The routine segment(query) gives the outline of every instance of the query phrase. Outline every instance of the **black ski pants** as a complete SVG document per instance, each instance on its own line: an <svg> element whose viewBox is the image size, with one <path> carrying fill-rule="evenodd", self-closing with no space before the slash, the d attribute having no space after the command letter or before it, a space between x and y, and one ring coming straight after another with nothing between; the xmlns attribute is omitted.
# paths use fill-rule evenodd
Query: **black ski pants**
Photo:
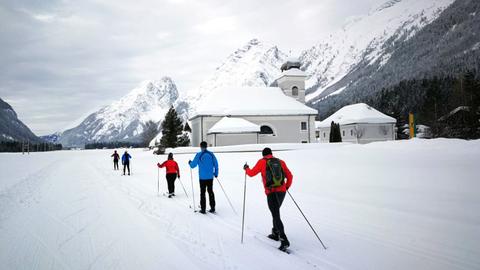
<svg viewBox="0 0 480 270"><path fill-rule="evenodd" d="M119 170L119 167L118 160L114 160L114 170Z"/></svg>
<svg viewBox="0 0 480 270"><path fill-rule="evenodd" d="M127 168L128 170L128 175L130 175L130 169L129 162L124 162L123 165L123 174L124 176Z"/></svg>
<svg viewBox="0 0 480 270"><path fill-rule="evenodd" d="M272 232L278 233L280 237L284 239L288 239L287 238L284 231L284 226L281 219L280 214L280 208L283 202L286 195L286 193L284 192L273 192L267 195L267 201L269 209L272 215L273 223L273 227Z"/></svg>
<svg viewBox="0 0 480 270"><path fill-rule="evenodd" d="M175 173L167 173L166 176L167 183L168 187L168 190L169 194L173 194L175 191L175 186L174 184L177 177L177 174Z"/></svg>
<svg viewBox="0 0 480 270"><path fill-rule="evenodd" d="M198 182L200 182L200 205L202 210L206 210L206 196L205 194L208 190L210 208L215 210L215 199L213 189L213 179L209 179L205 180L202 179Z"/></svg>

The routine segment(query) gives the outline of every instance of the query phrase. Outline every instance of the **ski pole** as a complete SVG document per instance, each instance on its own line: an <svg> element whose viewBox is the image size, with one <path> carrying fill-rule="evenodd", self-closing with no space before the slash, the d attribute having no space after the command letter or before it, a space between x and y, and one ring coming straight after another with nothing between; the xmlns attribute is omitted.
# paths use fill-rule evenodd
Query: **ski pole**
<svg viewBox="0 0 480 270"><path fill-rule="evenodd" d="M237 215L238 215L233 206L230 200L223 187L221 183L216 176L215 178L219 184L226 198L232 209L236 216Z"/></svg>
<svg viewBox="0 0 480 270"><path fill-rule="evenodd" d="M192 205L194 212L196 212L195 205L194 192L193 179L192 168L190 167L191 182L192 194Z"/></svg>
<svg viewBox="0 0 480 270"><path fill-rule="evenodd" d="M159 169L157 166L157 196L159 196Z"/></svg>
<svg viewBox="0 0 480 270"><path fill-rule="evenodd" d="M178 178L184 191L187 198L189 198L185 188L182 181L181 180L179 176Z"/></svg>
<svg viewBox="0 0 480 270"><path fill-rule="evenodd" d="M244 234L244 227L245 211L246 193L246 185L247 175L245 171L244 185L244 189L243 204L242 222L241 242L241 244L243 244Z"/></svg>
<svg viewBox="0 0 480 270"><path fill-rule="evenodd" d="M325 250L327 249L320 238L315 230L307 218L304 214L303 212L288 190L287 191L287 192L292 200L295 204L298 209L308 224L319 241Z"/></svg>

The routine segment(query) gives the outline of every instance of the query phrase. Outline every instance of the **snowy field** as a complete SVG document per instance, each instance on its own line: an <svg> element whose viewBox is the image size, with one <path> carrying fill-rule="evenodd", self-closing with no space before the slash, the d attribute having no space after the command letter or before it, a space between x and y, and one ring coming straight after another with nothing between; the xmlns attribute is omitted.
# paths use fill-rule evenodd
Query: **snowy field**
<svg viewBox="0 0 480 270"><path fill-rule="evenodd" d="M480 141L466 141L437 139L373 143L368 145L330 144L290 145L289 150L273 152L286 161L294 175L292 193L329 249L323 250L291 200L287 197L282 209L282 216L291 244L292 255L281 253L276 248L279 244L266 238L271 228L271 219L259 178L248 179L245 243L240 245L241 217L233 213L219 186L215 183L218 215L193 213L177 179L177 198L171 199L157 195L157 170L154 163L165 158L140 149L132 150L132 176L122 176L112 169L109 150L67 151L26 154L0 154L0 269L278 269L480 269ZM244 176L242 166L246 160L252 165L261 155L257 152L217 153L220 166L220 178L239 215L242 205ZM193 154L179 154L175 155L182 171L182 179L190 195L190 173L186 164ZM164 171L160 171L161 192L165 191ZM195 195L198 201L198 185L195 181Z"/></svg>

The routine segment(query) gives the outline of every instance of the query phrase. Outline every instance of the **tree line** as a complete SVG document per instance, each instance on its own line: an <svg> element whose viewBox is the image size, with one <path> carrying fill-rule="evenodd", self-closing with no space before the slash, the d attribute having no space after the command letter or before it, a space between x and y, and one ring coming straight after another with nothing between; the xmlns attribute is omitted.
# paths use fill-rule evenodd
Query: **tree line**
<svg viewBox="0 0 480 270"><path fill-rule="evenodd" d="M51 151L62 150L63 148L62 144L46 143L29 143L28 151L33 152L38 152ZM23 142L17 141L0 141L0 152L23 152L23 146L24 146ZM27 149L24 150L27 151Z"/></svg>

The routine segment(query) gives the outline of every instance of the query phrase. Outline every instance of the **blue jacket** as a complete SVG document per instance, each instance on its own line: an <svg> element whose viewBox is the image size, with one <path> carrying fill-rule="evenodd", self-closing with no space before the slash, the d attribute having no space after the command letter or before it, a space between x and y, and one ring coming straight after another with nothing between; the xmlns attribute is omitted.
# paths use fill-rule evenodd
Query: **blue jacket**
<svg viewBox="0 0 480 270"><path fill-rule="evenodd" d="M199 179L202 180L209 180L214 178L212 177L218 177L218 164L217 160L215 156L212 152L211 152L207 150L199 152L198 152L193 160L190 164L190 168L195 168L198 164L199 168Z"/></svg>
<svg viewBox="0 0 480 270"><path fill-rule="evenodd" d="M125 153L122 155L122 163L129 163L129 161L132 157L129 155L131 154Z"/></svg>

